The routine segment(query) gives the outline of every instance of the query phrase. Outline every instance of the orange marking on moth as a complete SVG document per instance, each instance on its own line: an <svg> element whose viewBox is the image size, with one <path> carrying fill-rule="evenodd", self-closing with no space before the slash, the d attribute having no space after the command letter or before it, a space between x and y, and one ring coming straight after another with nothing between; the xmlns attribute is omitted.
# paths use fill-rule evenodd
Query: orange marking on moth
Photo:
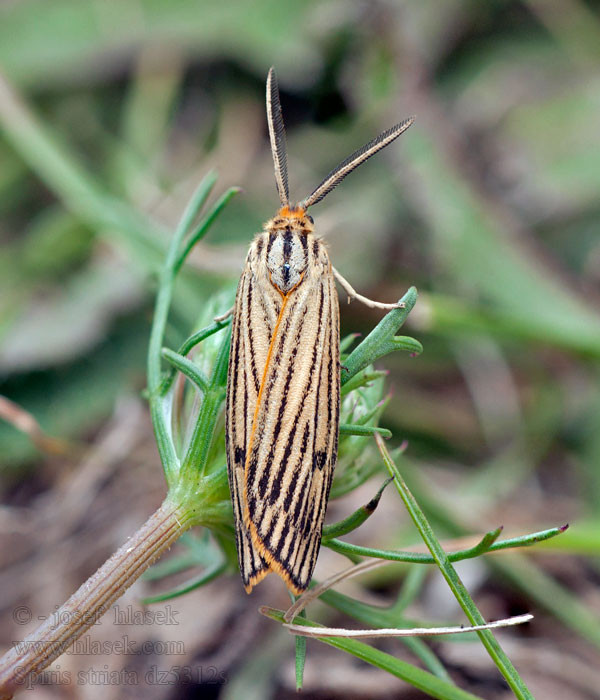
<svg viewBox="0 0 600 700"><path fill-rule="evenodd" d="M286 205L279 210L278 215L287 218L292 218L303 219L305 215L305 211L302 207Z"/></svg>
<svg viewBox="0 0 600 700"><path fill-rule="evenodd" d="M243 586L248 594L252 591L253 587L262 581L268 574L272 572L272 569L267 568L251 577L250 578L248 584Z"/></svg>

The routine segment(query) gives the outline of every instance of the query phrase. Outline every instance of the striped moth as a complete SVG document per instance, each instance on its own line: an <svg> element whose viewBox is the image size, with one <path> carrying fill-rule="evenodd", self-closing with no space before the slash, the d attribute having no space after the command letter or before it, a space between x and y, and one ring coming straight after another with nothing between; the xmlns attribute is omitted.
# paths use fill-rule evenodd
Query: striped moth
<svg viewBox="0 0 600 700"><path fill-rule="evenodd" d="M356 293L331 264L324 243L314 235L313 219L306 210L320 201L356 167L397 138L414 122L410 118L386 131L347 158L324 179L310 195L296 205L289 202L285 138L277 82L272 68L267 77L266 96L268 126L281 208L252 242L238 287L233 313L227 392L226 421L228 474L234 509L238 557L243 582L247 593L271 571L279 575L293 593L299 594L308 588L317 557L327 502L337 456L340 399L339 308L335 278L349 295L375 308L390 309L397 305L374 302Z"/></svg>

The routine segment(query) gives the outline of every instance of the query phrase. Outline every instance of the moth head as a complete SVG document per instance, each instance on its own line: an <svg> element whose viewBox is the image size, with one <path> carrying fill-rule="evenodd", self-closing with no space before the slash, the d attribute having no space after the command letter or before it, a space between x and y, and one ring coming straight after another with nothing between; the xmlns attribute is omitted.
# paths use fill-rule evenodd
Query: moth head
<svg viewBox="0 0 600 700"><path fill-rule="evenodd" d="M283 212L300 212L312 225L312 219L306 215L306 209L320 201L348 175L361 164L373 155L391 143L397 138L414 122L415 118L411 117L388 129L353 153L330 172L311 194L294 206L290 207L287 166L286 141L278 88L274 67L268 72L266 91L267 115L271 147L274 163L276 184L282 207L278 215L283 216ZM294 214L292 218L299 218L300 214Z"/></svg>

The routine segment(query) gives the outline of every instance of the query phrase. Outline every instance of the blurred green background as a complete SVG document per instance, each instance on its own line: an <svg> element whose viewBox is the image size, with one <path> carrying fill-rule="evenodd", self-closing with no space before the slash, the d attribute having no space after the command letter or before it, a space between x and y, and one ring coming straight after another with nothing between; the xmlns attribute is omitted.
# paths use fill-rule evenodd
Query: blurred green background
<svg viewBox="0 0 600 700"><path fill-rule="evenodd" d="M317 231L327 239L333 263L362 295L393 302L413 283L421 294L407 330L426 347L421 358L393 357L387 360L393 397L381 422L408 442L406 476L443 537L482 532L502 524L509 535L571 522L570 530L535 554L495 557L490 570L478 568L472 594L500 598L492 613L535 610L542 620L512 660L541 697L599 698L600 672L592 670L600 645L600 388L600 237L600 20L597 3L579 0L348 2L97 0L13 0L0 5L0 392L34 416L48 435L94 446L109 426L130 415L145 382L144 367L157 270L169 236L194 187L208 170L217 169L221 191L235 184L243 188L192 257L178 287L168 336L175 347L186 335L209 296L238 278L249 241L278 207L263 106L267 68L276 65L287 132L291 197L300 200L345 156L387 127L415 113L418 121L398 141L359 169L312 211ZM40 546L30 513L78 473L77 459L43 455L14 426L1 422L3 492L9 524L3 537L7 565L27 568L27 556ZM144 416L142 446L134 441L126 455L161 493L159 466ZM368 332L380 316L341 296L343 332ZM393 541L395 530L382 537L381 547ZM570 660L559 673L555 660Z"/></svg>

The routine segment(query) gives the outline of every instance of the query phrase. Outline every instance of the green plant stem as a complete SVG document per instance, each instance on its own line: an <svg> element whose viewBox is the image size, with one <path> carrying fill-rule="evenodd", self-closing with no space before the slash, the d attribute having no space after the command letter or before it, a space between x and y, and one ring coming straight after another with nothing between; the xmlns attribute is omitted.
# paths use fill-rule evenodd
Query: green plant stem
<svg viewBox="0 0 600 700"><path fill-rule="evenodd" d="M209 452L214 438L215 426L225 395L224 378L226 377L229 353L230 333L228 330L224 336L207 389L204 393L203 399L190 444L183 462L180 475L182 484L186 486L197 483L197 480L203 476Z"/></svg>
<svg viewBox="0 0 600 700"><path fill-rule="evenodd" d="M177 351L178 354L185 356L197 345L210 336L229 325L231 321L231 317L223 321L217 321L195 333L184 341L184 342Z"/></svg>
<svg viewBox="0 0 600 700"><path fill-rule="evenodd" d="M168 497L161 506L121 548L106 561L67 601L33 632L15 646L0 659L0 699L9 698L26 683L29 677L42 671L67 649L107 611L110 607L139 577L161 553L168 549L193 522L192 514Z"/></svg>
<svg viewBox="0 0 600 700"><path fill-rule="evenodd" d="M181 372L185 376L189 379L203 392L208 391L209 383L206 377L194 362L168 348L162 348L162 357Z"/></svg>
<svg viewBox="0 0 600 700"><path fill-rule="evenodd" d="M149 343L147 365L148 388L151 416L159 452L168 484L171 485L179 463L170 434L170 429L160 393L162 378L161 353L176 273L176 264L183 240L203 204L206 200L216 180L216 174L210 174L203 179L186 208L169 246L164 264L161 270L152 328Z"/></svg>
<svg viewBox="0 0 600 700"><path fill-rule="evenodd" d="M161 352L176 272L176 265L179 253L183 240L199 210L204 203L216 181L216 174L210 174L203 179L187 207L181 219L174 235L169 245L166 258L159 277L159 285L149 346L147 367L148 373L148 386L151 398L160 385L161 377Z"/></svg>
<svg viewBox="0 0 600 700"><path fill-rule="evenodd" d="M564 527L547 529L546 530L522 536L495 542L490 536L497 532L496 537L500 534L499 530L486 534L482 540L473 547L446 554L449 561L454 562L473 558L489 552L494 552L512 548L532 546L540 542L564 533ZM432 564L437 562L432 555L414 552L386 550L370 548L341 541L333 537L324 535L323 540L324 545L341 554L371 557L397 562L416 564Z"/></svg>
<svg viewBox="0 0 600 700"><path fill-rule="evenodd" d="M193 348L204 340L228 325L231 319L226 320L213 323L209 326L202 329L191 336L181 345L176 354L185 357ZM167 372L160 386L159 393L161 396L165 396L171 386L176 374L176 367L172 366Z"/></svg>
<svg viewBox="0 0 600 700"><path fill-rule="evenodd" d="M191 233L187 241L183 250L179 255L174 266L175 274L179 271L193 248L204 236L208 230L234 195L242 190L238 187L232 187L223 194L217 201L202 220L196 230Z"/></svg>
<svg viewBox="0 0 600 700"><path fill-rule="evenodd" d="M480 625L485 624L485 620L474 603L444 550L437 539L423 512L406 485L397 467L391 458L381 437L376 434L375 439L390 475L394 478L394 482L411 518L415 524L446 581L472 625ZM477 634L488 653L506 680L516 697L522 700L534 700L532 695L490 630L480 630Z"/></svg>

